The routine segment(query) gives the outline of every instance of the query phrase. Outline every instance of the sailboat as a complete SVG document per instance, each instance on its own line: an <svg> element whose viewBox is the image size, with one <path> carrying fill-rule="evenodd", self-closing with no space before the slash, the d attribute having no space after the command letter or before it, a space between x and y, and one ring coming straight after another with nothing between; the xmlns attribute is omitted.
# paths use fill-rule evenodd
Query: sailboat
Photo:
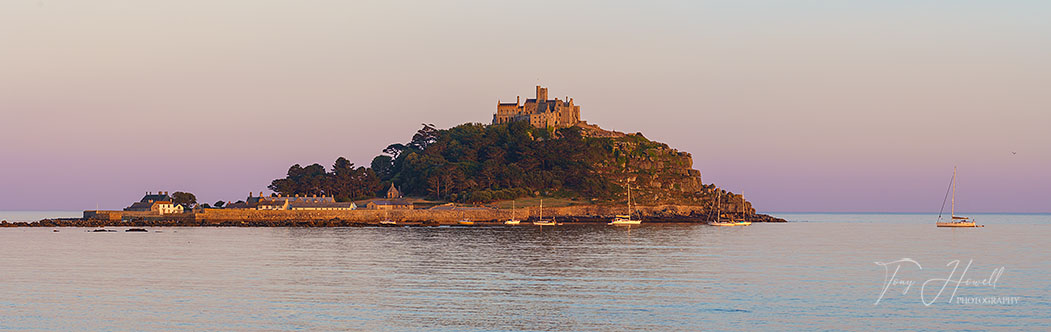
<svg viewBox="0 0 1051 332"><path fill-rule="evenodd" d="M560 223L556 223L554 219L546 220L543 219L543 199L541 199L540 204L539 220L533 222L533 225L542 226L551 226L560 225Z"/></svg>
<svg viewBox="0 0 1051 332"><path fill-rule="evenodd" d="M465 217L465 212L462 212L461 214L462 218L458 222L459 225L463 225L468 226L475 225L475 222Z"/></svg>
<svg viewBox="0 0 1051 332"><path fill-rule="evenodd" d="M380 221L380 224L383 225L396 225L396 222L390 219L388 215L388 211L385 210L384 213L384 219Z"/></svg>
<svg viewBox="0 0 1051 332"><path fill-rule="evenodd" d="M955 216L955 208L956 172L956 168L954 165L954 171L949 190L950 190L952 194L950 214L950 221L941 222L942 213L944 206L944 199L943 201L942 210L940 210L938 220L935 225L938 227L967 227L971 228L978 227L984 227L984 225L977 225L972 218L961 216Z"/></svg>
<svg viewBox="0 0 1051 332"><path fill-rule="evenodd" d="M504 224L507 225L518 225L521 221L515 218L515 202L513 199L512 204L512 215L511 219L505 221Z"/></svg>
<svg viewBox="0 0 1051 332"><path fill-rule="evenodd" d="M632 219L633 212L631 203L631 199L630 182L627 187L628 197L627 201L628 215L616 215L612 222L608 223L608 225L627 226L633 225L637 225L641 224L641 219Z"/></svg>
<svg viewBox="0 0 1051 332"><path fill-rule="evenodd" d="M751 225L751 221L735 221L731 215L728 221L721 220L722 216L721 211L721 191L718 197L717 195L716 212L716 221L712 222L709 222L709 225L716 226L747 226Z"/></svg>

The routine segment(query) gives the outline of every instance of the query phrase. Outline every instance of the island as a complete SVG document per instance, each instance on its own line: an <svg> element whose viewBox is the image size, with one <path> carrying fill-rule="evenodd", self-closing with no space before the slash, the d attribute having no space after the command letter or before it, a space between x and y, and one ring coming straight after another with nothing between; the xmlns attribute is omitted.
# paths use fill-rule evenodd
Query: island
<svg viewBox="0 0 1051 332"><path fill-rule="evenodd" d="M491 124L468 123L443 130L426 123L405 143L390 144L367 166L358 166L343 157L337 158L330 170L319 164L290 166L286 178L276 179L267 187L272 193L251 194L232 203L198 204L191 193L150 192L123 210L87 210L82 218L48 219L33 223L0 223L4 226L352 226L385 225L428 226L463 224L464 219L476 224L501 224L508 219L534 220L542 216L564 223L606 223L618 215L635 215L648 223L704 223L724 217L753 222L785 222L780 218L759 214L743 196L702 182L701 172L693 168L692 155L647 138L641 133L626 133L605 129L580 119L580 106L572 99L548 99L547 89L537 85L535 98L509 103L498 102Z"/></svg>

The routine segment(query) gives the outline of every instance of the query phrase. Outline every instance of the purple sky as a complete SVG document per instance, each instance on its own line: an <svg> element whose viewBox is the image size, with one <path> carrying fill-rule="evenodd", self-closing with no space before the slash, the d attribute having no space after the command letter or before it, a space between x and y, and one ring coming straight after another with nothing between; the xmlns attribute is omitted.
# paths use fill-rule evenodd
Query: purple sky
<svg viewBox="0 0 1051 332"><path fill-rule="evenodd" d="M490 122L497 101L533 96L535 84L543 83L554 97L573 96L585 120L613 130L637 132L692 154L705 182L745 194L760 211L938 211L953 165L960 167L959 210L987 212L1051 212L1051 19L1051 1L839 1L817 2L753 1L662 1L653 2L503 1L67 1L9 0L0 3L0 210L120 209L149 191L191 191L203 202L243 199L249 191L259 192L294 163L330 165L340 155L365 165L389 143L407 141L423 121L445 127L467 122Z"/></svg>

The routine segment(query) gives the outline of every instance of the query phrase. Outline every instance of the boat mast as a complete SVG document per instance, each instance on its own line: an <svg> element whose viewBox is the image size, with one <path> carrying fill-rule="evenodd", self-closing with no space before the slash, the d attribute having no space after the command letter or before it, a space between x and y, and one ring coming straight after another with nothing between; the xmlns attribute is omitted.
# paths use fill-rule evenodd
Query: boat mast
<svg viewBox="0 0 1051 332"><path fill-rule="evenodd" d="M717 195L717 199L716 206L717 204L716 211L716 216L715 221L718 222L721 220L721 197L722 193L720 188L719 191Z"/></svg>
<svg viewBox="0 0 1051 332"><path fill-rule="evenodd" d="M951 219L955 219L954 209L955 201L956 179L955 181L957 171L955 165L954 167L953 180L952 184L952 188L951 209Z"/></svg>
<svg viewBox="0 0 1051 332"><path fill-rule="evenodd" d="M632 219L632 183L627 183L627 218L628 220Z"/></svg>

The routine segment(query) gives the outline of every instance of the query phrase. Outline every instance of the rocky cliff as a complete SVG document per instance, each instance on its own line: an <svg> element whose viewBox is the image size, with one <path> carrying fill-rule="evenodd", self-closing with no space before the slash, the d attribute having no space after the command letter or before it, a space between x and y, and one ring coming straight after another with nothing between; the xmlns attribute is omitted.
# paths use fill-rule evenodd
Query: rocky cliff
<svg viewBox="0 0 1051 332"><path fill-rule="evenodd" d="M592 169L597 175L609 178L615 183L621 185L631 183L634 200L637 204L647 206L668 205L712 207L718 200L721 212L745 215L755 214L755 210L743 196L725 191L712 184L704 184L699 170L693 169L693 160L691 154L671 148L666 144L646 139L641 133L629 134L604 130L596 126L584 123L579 126L587 139L600 142L610 155L606 158L599 160ZM618 193L618 199L626 199L627 192Z"/></svg>

